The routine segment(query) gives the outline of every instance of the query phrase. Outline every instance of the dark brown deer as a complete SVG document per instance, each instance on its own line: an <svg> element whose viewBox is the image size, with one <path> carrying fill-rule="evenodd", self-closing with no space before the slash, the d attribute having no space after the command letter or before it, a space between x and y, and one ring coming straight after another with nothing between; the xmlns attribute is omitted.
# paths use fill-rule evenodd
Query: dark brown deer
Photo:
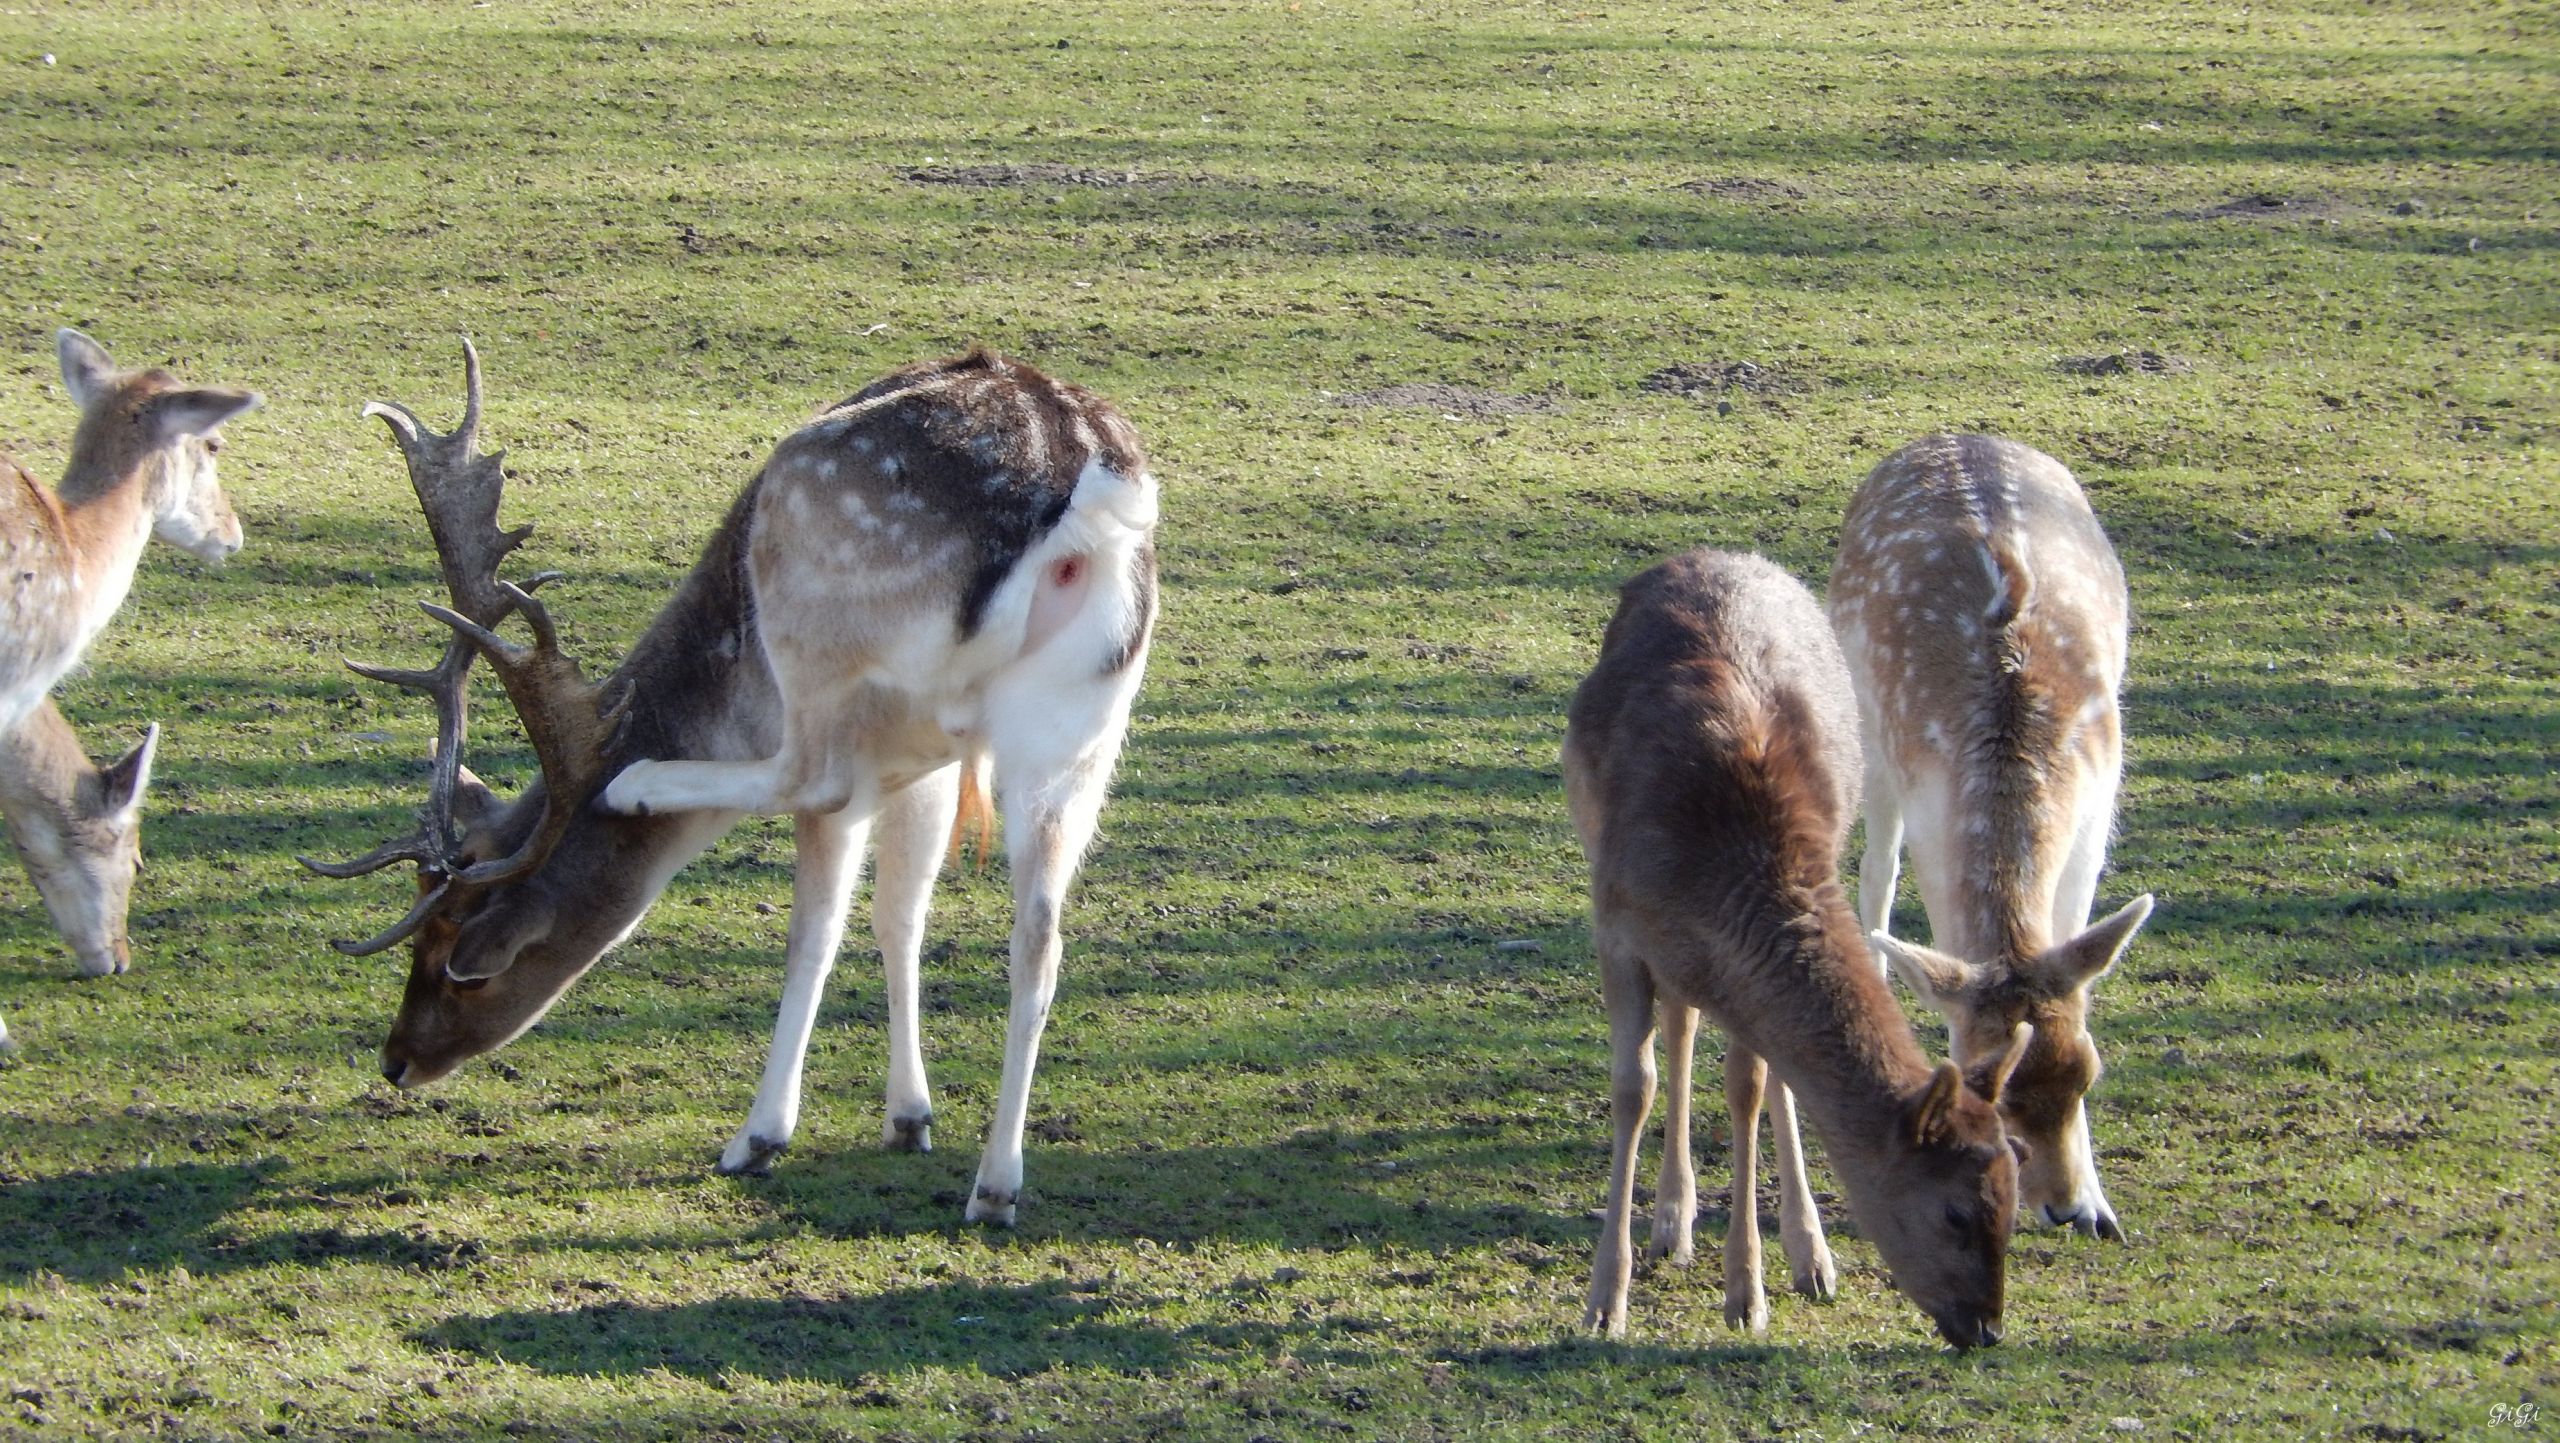
<svg viewBox="0 0 2560 1443"><path fill-rule="evenodd" d="M1979 436L1937 436L1914 442L1877 466L1851 500L1830 588L1830 609L1858 694L1865 739L1867 840L1857 899L1875 948L1926 1003L1948 1016L1952 1054L1966 1064L1994 1055L2022 1022L2035 1036L2001 1102L2008 1127L2031 1148L2020 1178L2021 1206L2049 1223L2106 1239L2124 1236L2097 1174L2085 1100L2101 1066L2087 1023L2091 992L2152 911L2148 893L2093 926L2089 920L2113 822L2123 756L2118 696L2127 664L2129 603L2123 571L2080 486L2059 462L2023 444ZM1935 948L1894 941L1886 933L1906 833Z"/></svg>
<svg viewBox="0 0 2560 1443"><path fill-rule="evenodd" d="M1686 1141L1690 1051L1701 1009L1725 1030L1735 1169L1725 1277L1727 1322L1759 1331L1767 1318L1754 1195L1758 1117L1769 1074L1790 1092L1825 1144L1854 1214L1902 1289L1959 1348L1997 1342L2003 1313L2005 1255L2015 1207L2016 1163L1994 1104L2024 1039L1968 1077L1950 1063L1931 1068L1868 952L1836 874L1859 779L1856 721L1844 665L1817 602L1785 572L1758 557L1700 550L1647 571L1626 584L1596 665L1573 700L1563 758L1569 804L1587 861L1611 1047L1613 1148L1607 1209L1584 1324L1623 1334L1632 1266L1631 1217L1639 1136L1654 1099L1656 1014L1670 1059L1665 1156L1649 1252L1682 1263L1691 1255L1695 1185ZM1796 1258L1799 1286L1820 1261Z"/></svg>
<svg viewBox="0 0 2560 1443"><path fill-rule="evenodd" d="M915 1015L922 919L944 847L964 813L983 820L989 771L1013 872L1012 1002L1002 1087L966 1217L1009 1225L1016 1217L1029 1086L1058 973L1060 909L1097 821L1152 635L1157 488L1133 430L1092 393L983 350L890 373L785 439L739 497L693 571L620 667L593 686L563 654L541 602L496 580L496 565L530 530L498 531L499 458L475 452L481 401L478 361L466 348L469 399L458 431L438 436L399 406L373 405L398 437L435 538L454 608L430 607L457 635L434 671L358 670L432 693L443 718L422 832L327 872L346 876L409 859L420 865L420 898L404 920L349 952L413 943L408 987L383 1055L392 1082L416 1087L516 1037L640 919L677 869L747 812L792 815L798 851L782 1004L764 1080L719 1169L761 1172L793 1138L807 1038L839 944L868 832L879 831L873 920L886 964L891 1015L886 1144L927 1150L932 1116ZM459 766L465 676L476 653L492 663L541 760L542 777L511 805L501 803ZM536 639L526 648L494 635L508 614L522 613Z"/></svg>

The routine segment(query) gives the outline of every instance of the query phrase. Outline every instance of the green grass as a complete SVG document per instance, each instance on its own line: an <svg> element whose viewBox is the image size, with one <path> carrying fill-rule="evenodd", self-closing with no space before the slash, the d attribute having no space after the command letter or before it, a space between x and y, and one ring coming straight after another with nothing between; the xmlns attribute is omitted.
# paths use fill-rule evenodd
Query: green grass
<svg viewBox="0 0 2560 1443"><path fill-rule="evenodd" d="M2558 1428L2560 958L2560 26L2547 6L2489 0L2024 6L1988 3L1295 4L790 7L50 4L0 15L0 442L51 477L69 434L48 340L78 323L127 360L267 393L224 457L250 548L219 572L162 550L61 700L96 752L165 724L130 978L77 983L22 876L0 875L0 1007L24 1049L0 1082L0 1432L40 1436L1132 1438L2457 1438ZM1765 1340L1723 1332L1714 1268L1640 1278L1626 1345L1575 1332L1606 1150L1602 1024L1554 760L1564 706L1624 575L1691 544L1757 548L1818 581L1848 489L1903 439L1944 426L2019 436L2079 471L2124 554L2138 608L2122 833L2101 899L2156 891L2162 910L2099 999L2101 1161L2132 1246L2021 1235L2003 1348L1946 1354L1851 1235L1836 1307L1780 1299ZM1001 1048L1003 886L989 875L947 885L928 969L942 1152L878 1152L881 987L857 946L820 1021L800 1145L767 1182L709 1175L762 1065L788 896L788 832L750 824L679 879L641 933L515 1047L418 1096L372 1076L400 968L327 949L393 916L405 882L323 883L290 854L352 850L404 823L429 721L336 661L424 657L433 569L371 397L454 414L462 332L489 362L490 419L575 649L601 664L637 633L763 451L802 416L892 365L985 339L1123 400L1165 477L1166 617L1118 793L1071 920L1018 1233L957 1226ZM1551 411L1486 417L1340 402L1403 381L1545 398ZM1777 384L1694 401L1640 389L1658 367L1751 361ZM491 694L477 724L488 771L520 781L530 762ZM2182 374L2074 375L2062 359L2148 349L2192 363Z"/></svg>

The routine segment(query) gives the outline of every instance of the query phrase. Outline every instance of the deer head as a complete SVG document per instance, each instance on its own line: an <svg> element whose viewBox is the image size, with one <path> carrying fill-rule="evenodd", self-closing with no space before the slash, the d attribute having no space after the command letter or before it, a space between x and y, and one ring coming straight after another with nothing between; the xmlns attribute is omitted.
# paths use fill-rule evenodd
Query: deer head
<svg viewBox="0 0 2560 1443"><path fill-rule="evenodd" d="M47 699L0 739L0 810L5 810L8 831L54 923L84 976L104 976L129 971L132 960L126 921L132 885L140 866L142 809L160 730L154 723L134 749L104 768L92 765L59 710Z"/></svg>
<svg viewBox="0 0 2560 1443"><path fill-rule="evenodd" d="M384 1075L404 1087L432 1081L464 1058L501 1045L531 1025L574 976L534 980L511 971L520 955L552 935L563 900L536 878L605 777L604 751L616 719L560 646L556 625L533 591L558 573L537 574L520 585L499 580L496 567L532 530L497 528L504 456L476 452L483 397L478 356L465 341L466 408L454 432L436 434L402 405L370 402L362 414L383 418L400 447L432 536L451 607L422 602L422 608L454 633L441 660L431 669L406 670L347 663L359 674L431 696L440 722L419 830L345 863L302 862L320 875L353 878L406 860L417 866L417 899L403 918L371 939L333 944L348 955L369 955L410 940L412 964L401 1012L384 1047ZM512 804L503 803L461 764L469 670L484 657L497 675L537 754L542 777ZM520 613L533 635L531 647L505 641L494 628Z"/></svg>
<svg viewBox="0 0 2560 1443"><path fill-rule="evenodd" d="M122 372L101 345L76 329L64 328L57 335L57 356L66 390L83 414L73 445L73 455L100 478L122 477L143 466L155 467L145 485L154 536L209 562L220 562L243 546L243 529L219 484L215 459L223 444L218 427L261 403L257 393L225 388L185 388L165 371ZM64 478L65 497L73 496L90 477L72 473Z"/></svg>

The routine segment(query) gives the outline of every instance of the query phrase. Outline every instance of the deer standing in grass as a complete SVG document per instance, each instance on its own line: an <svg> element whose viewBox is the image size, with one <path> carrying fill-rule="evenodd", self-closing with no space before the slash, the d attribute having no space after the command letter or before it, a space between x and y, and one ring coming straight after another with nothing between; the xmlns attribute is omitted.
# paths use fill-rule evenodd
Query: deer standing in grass
<svg viewBox="0 0 2560 1443"><path fill-rule="evenodd" d="M431 527L454 608L428 608L457 633L433 671L357 670L434 695L442 719L422 832L324 872L348 876L406 859L420 865L419 900L405 918L352 954L414 938L408 987L382 1057L388 1080L412 1088L518 1036L642 916L679 867L747 813L792 815L798 851L782 1003L761 1088L718 1164L723 1173L762 1172L794 1136L805 1052L869 834L878 831L873 924L884 957L890 1013L885 1144L929 1150L933 1112L917 1030L919 948L930 888L956 821L985 822L989 771L1013 873L1012 1006L999 1096L966 1218L1010 1225L1017 1215L1029 1087L1058 974L1060 908L1094 830L1142 671L1154 617L1157 490L1134 432L1115 409L1089 392L983 350L884 376L780 442L627 660L599 685L583 681L539 600L496 579L497 562L530 531L498 532L499 458L475 453L481 401L478 358L466 348L469 399L458 431L438 436L399 406L370 405L395 432ZM476 654L492 663L541 760L541 779L504 804L459 766L465 678ZM531 648L501 640L493 629L519 611L535 633Z"/></svg>
<svg viewBox="0 0 2560 1443"><path fill-rule="evenodd" d="M1562 761L1570 807L1587 861L1611 1048L1613 1149L1606 1217L1594 1265L1584 1324L1623 1334L1632 1268L1631 1218L1639 1136L1654 1100L1656 1016L1668 1059L1665 1148L1649 1253L1682 1264L1691 1257L1696 1188L1688 1141L1691 1056L1701 1009L1725 1030L1735 1173L1725 1255L1726 1320L1757 1331L1766 1326L1755 1196L1758 1115L1772 1073L1822 1136L1854 1213L1901 1288L1959 1348L1997 1342L2018 1168L1994 1104L2025 1037L1968 1075L1951 1063L1931 1068L1866 948L1837 875L1860 779L1856 721L1844 665L1817 602L1785 572L1758 557L1699 550L1627 582L1597 663L1573 699ZM1810 1191L1782 1193L1782 1226L1799 1282L1831 1271L1810 1221ZM1792 1124L1780 1113L1780 1147L1794 1145Z"/></svg>
<svg viewBox="0 0 2560 1443"><path fill-rule="evenodd" d="M84 974L120 973L131 965L124 918L138 852L139 809L157 736L156 725L140 748L103 772L91 765L48 695L122 605L147 542L154 536L218 563L240 547L243 533L216 476L221 425L260 403L251 391L185 386L163 370L120 371L103 348L75 329L57 335L57 356L65 387L81 414L60 486L49 491L12 459L0 455L0 803L21 856Z"/></svg>
<svg viewBox="0 0 2560 1443"><path fill-rule="evenodd" d="M2117 700L2127 664L2129 602L2122 569L2078 483L2058 461L2019 443L1978 436L1935 436L1912 443L1877 466L1850 502L1830 588L1830 611L1856 687L1865 741L1867 843L1858 885L1860 915L1875 947L1925 1002L1948 1017L1951 1050L1960 1064L1996 1053L2022 1022L2034 1036L2000 1102L2008 1127L2030 1147L2020 1180L2021 1205L2048 1222L2101 1238L2124 1236L2097 1175L2085 1100L2101 1066L2087 1023L2091 990L2152 911L2147 893L2093 926L2088 922L2113 820L2123 752ZM1922 947L1885 936L1906 836L1935 946Z"/></svg>

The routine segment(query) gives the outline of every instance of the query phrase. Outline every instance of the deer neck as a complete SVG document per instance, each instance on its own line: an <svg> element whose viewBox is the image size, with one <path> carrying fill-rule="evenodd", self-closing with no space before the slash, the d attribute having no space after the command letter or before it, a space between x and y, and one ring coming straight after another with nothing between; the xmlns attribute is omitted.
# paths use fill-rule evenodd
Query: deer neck
<svg viewBox="0 0 2560 1443"><path fill-rule="evenodd" d="M81 779L95 774L95 767L82 752L71 729L51 706L40 706L0 737L0 811L5 813L9 829L32 868L38 852L58 852L69 833Z"/></svg>
<svg viewBox="0 0 2560 1443"><path fill-rule="evenodd" d="M66 574L76 605L76 633L85 641L110 619L129 593L140 557L150 539L155 522L149 497L149 460L141 457L123 466L102 466L77 446L56 494L60 511Z"/></svg>
<svg viewBox="0 0 2560 1443"><path fill-rule="evenodd" d="M743 492L676 593L602 688L605 705L625 708L625 719L609 744L613 769L633 759L670 756L712 759L746 759L768 755L779 746L780 700L765 658L751 598L747 548L748 517L763 480L760 474Z"/></svg>
<svg viewBox="0 0 2560 1443"><path fill-rule="evenodd" d="M1737 1030L1752 1050L1765 1057L1829 1146L1852 1158L1889 1146L1902 1127L1905 1102L1925 1084L1931 1069L1907 1021L1893 1000L1839 887L1826 883L1808 912L1788 924L1754 970L1757 994L1748 1026Z"/></svg>

